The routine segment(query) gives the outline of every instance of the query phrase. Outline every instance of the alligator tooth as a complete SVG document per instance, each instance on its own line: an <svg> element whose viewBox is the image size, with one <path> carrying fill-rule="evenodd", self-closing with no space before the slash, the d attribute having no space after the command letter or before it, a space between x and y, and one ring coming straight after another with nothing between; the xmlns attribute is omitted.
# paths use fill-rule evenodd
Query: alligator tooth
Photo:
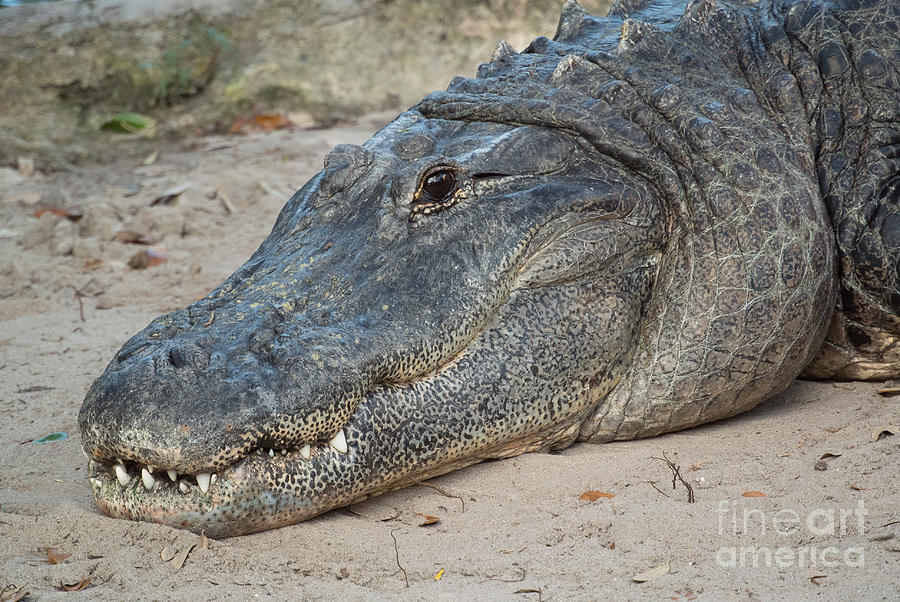
<svg viewBox="0 0 900 602"><path fill-rule="evenodd" d="M124 487L130 481L131 477L124 465L120 463L114 465L114 470L117 478L120 485Z"/></svg>
<svg viewBox="0 0 900 602"><path fill-rule="evenodd" d="M210 486L211 486L215 483L217 479L217 475L216 473L212 473L210 479Z"/></svg>
<svg viewBox="0 0 900 602"><path fill-rule="evenodd" d="M270 458L274 458L274 451L273 449L269 449L268 454Z"/></svg>
<svg viewBox="0 0 900 602"><path fill-rule="evenodd" d="M197 483L203 493L207 493L209 488L211 476L210 473L200 473L196 475Z"/></svg>
<svg viewBox="0 0 900 602"><path fill-rule="evenodd" d="M280 454L282 455L286 455L287 451L286 449L282 449L281 451L280 449Z"/></svg>
<svg viewBox="0 0 900 602"><path fill-rule="evenodd" d="M305 444L300 448L299 452L301 456L307 460L311 458L311 445L309 444Z"/></svg>
<svg viewBox="0 0 900 602"><path fill-rule="evenodd" d="M155 466L151 465L148 464L147 467L148 472L151 474L153 474L157 469Z"/></svg>
<svg viewBox="0 0 900 602"><path fill-rule="evenodd" d="M256 454L260 456L264 455L263 454L262 450L258 448L257 450L256 448Z"/></svg>
<svg viewBox="0 0 900 602"><path fill-rule="evenodd" d="M142 471L141 476L145 489L152 490L155 484L155 479L147 468L143 468Z"/></svg>
<svg viewBox="0 0 900 602"><path fill-rule="evenodd" d="M347 453L348 449L345 434L342 428L332 439L328 444L337 451L341 453Z"/></svg>
<svg viewBox="0 0 900 602"><path fill-rule="evenodd" d="M189 489L189 486L183 481L181 482L180 482L178 487L181 492L184 493L188 493Z"/></svg>
<svg viewBox="0 0 900 602"><path fill-rule="evenodd" d="M168 476L172 482L176 482L177 481L178 473L174 470L168 470L167 472Z"/></svg>

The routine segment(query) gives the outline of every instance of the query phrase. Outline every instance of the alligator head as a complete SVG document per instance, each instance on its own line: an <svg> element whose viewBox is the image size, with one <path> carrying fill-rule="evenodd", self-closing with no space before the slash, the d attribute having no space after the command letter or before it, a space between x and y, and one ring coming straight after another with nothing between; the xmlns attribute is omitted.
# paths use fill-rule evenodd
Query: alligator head
<svg viewBox="0 0 900 602"><path fill-rule="evenodd" d="M664 232L654 198L638 179L621 175L569 134L546 128L430 119L409 111L363 146L339 146L327 156L325 170L288 201L271 233L247 264L207 297L185 309L158 318L123 347L89 393L80 415L84 446L92 458L92 482L98 505L107 513L205 530L210 536L231 535L295 522L335 507L488 458L506 456L572 442L584 416L615 379L628 354Z"/></svg>
<svg viewBox="0 0 900 602"><path fill-rule="evenodd" d="M623 46L622 18L594 19L569 2L556 41L539 39L521 55L502 45L477 79L458 80L402 115L362 146L339 146L327 156L324 170L288 200L271 233L247 263L203 300L157 319L126 343L88 393L79 417L95 500L104 513L229 536L293 523L346 504L483 460L569 445L579 437L603 440L656 434L737 413L787 385L816 350L830 314L812 299L832 300L828 223L816 201L813 170L799 168L808 147L785 148L780 127L768 127L750 93L724 76L679 77L638 43ZM797 152L798 160L766 171L746 160L746 148L774 149L781 158ZM769 204L781 189L797 199L784 215ZM794 253L788 266L776 271L769 250ZM578 40L581 35L617 51L588 53ZM680 69L702 69L713 57L694 58ZM779 165L771 151L756 162L766 168ZM701 104L714 113L712 120L699 114ZM712 93L724 101L715 107L706 100ZM650 71L631 71L635 61Z"/></svg>

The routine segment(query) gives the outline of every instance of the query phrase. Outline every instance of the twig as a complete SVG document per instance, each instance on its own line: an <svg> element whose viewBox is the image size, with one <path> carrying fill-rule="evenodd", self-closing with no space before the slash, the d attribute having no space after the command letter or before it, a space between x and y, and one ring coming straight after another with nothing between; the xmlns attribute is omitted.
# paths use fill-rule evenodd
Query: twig
<svg viewBox="0 0 900 602"><path fill-rule="evenodd" d="M399 552L398 543L396 538L394 532L401 529L401 527L397 527L389 531L394 543L395 553L395 560L398 567L403 573L405 578L406 588L409 588L409 583L407 571L401 566L399 558Z"/></svg>
<svg viewBox="0 0 900 602"><path fill-rule="evenodd" d="M669 498L670 496L661 490L655 485L655 481L646 480L648 481L644 481L649 484L657 491L666 497Z"/></svg>
<svg viewBox="0 0 900 602"><path fill-rule="evenodd" d="M542 602L542 590L539 588L527 588L523 589L515 590L514 594L521 594L538 593L538 602Z"/></svg>
<svg viewBox="0 0 900 602"><path fill-rule="evenodd" d="M68 286L70 286L75 293L75 298L78 299L78 315L81 316L81 321L84 322L84 303L82 299L88 296L78 288L77 289L73 283ZM92 278L81 288L85 288L89 284L95 280Z"/></svg>
<svg viewBox="0 0 900 602"><path fill-rule="evenodd" d="M428 487L447 497L452 498L458 499L461 503L462 508L462 512L465 512L465 505L464 500L462 496L452 494L441 488L437 486L430 483L424 482L420 482L417 484Z"/></svg>
<svg viewBox="0 0 900 602"><path fill-rule="evenodd" d="M651 457L654 459L664 461L672 472L672 484L673 490L676 488L678 480L684 485L688 492L688 503L695 503L695 498L692 486L683 478L680 472L680 467L676 465L668 459L664 451L662 458L656 457Z"/></svg>
<svg viewBox="0 0 900 602"><path fill-rule="evenodd" d="M525 580L526 575L526 571L523 567L517 566L513 568L515 568L521 571L521 575L517 578L511 579L507 579L499 577L489 577L481 582L483 583L489 581L497 581L505 583L517 583Z"/></svg>

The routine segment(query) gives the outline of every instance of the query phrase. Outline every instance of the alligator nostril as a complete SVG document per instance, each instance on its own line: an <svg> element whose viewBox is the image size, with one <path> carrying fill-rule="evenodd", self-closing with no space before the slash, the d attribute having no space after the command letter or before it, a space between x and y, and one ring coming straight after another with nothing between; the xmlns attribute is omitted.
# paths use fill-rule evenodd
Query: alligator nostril
<svg viewBox="0 0 900 602"><path fill-rule="evenodd" d="M176 368L183 368L187 363L187 359L183 351L177 347L169 350L168 357L170 363Z"/></svg>

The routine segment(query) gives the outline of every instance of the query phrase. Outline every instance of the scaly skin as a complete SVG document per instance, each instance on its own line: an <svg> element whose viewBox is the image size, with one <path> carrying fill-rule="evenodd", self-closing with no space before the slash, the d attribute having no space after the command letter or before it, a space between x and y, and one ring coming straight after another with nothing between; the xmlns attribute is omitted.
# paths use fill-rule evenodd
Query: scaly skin
<svg viewBox="0 0 900 602"><path fill-rule="evenodd" d="M900 375L898 260L900 256L900 56L898 3L732 3L704 0L685 7L618 3L606 18L589 17L575 2L566 3L555 40L539 38L520 54L503 42L475 79L455 79L446 92L432 94L361 146L339 146L327 156L325 169L289 200L271 233L247 264L200 302L159 318L125 344L88 393L79 418L97 506L112 516L160 522L222 537L293 523L336 507L489 458L567 446L576 440L603 441L650 436L738 414L783 390L801 371L818 377L881 378Z"/></svg>

